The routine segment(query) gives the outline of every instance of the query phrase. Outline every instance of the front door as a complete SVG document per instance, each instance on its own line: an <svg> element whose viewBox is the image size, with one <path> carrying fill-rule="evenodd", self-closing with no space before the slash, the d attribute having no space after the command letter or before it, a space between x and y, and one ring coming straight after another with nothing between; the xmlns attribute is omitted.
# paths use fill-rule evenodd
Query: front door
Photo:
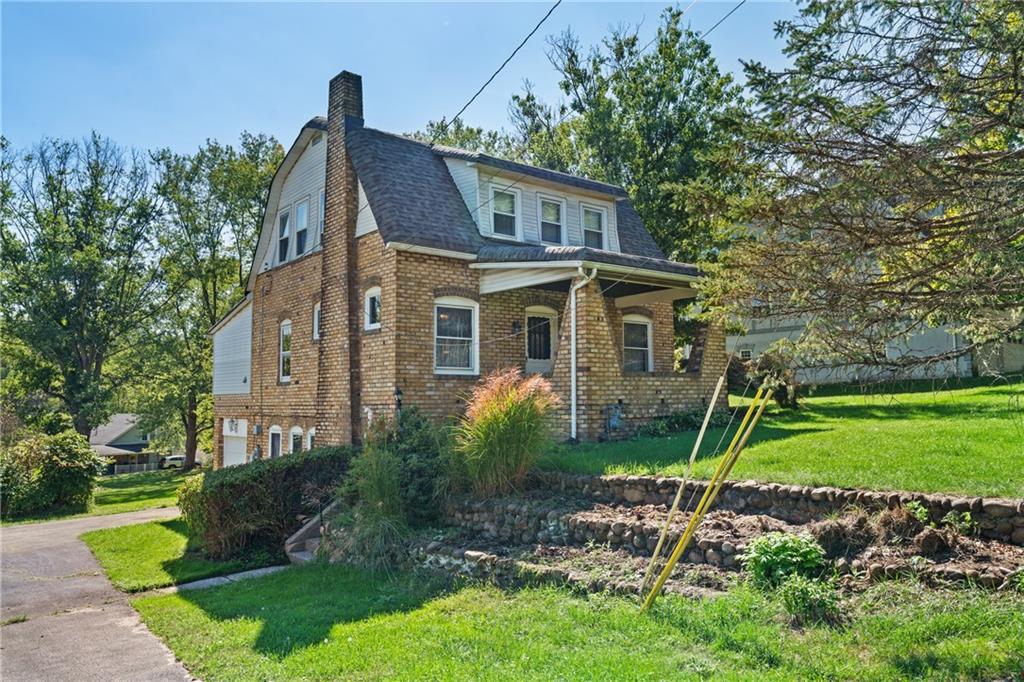
<svg viewBox="0 0 1024 682"><path fill-rule="evenodd" d="M554 316L545 314L528 314L526 318L526 364L525 369L527 374L541 373L550 374L552 370L552 331Z"/></svg>

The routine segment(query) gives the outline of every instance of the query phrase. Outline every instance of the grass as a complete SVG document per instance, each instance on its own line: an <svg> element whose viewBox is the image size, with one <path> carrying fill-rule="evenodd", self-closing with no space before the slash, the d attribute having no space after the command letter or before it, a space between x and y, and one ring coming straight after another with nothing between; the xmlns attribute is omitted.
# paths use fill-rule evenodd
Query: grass
<svg viewBox="0 0 1024 682"><path fill-rule="evenodd" d="M210 682L261 679L331 680L644 679L825 679L889 680L914 678L977 679L1013 676L1024 666L1024 599L1015 595L997 596L966 588L949 595L906 583L879 584L849 606L846 627L811 626L803 630L792 629L778 601L742 585L719 599L697 601L664 597L650 615L641 614L635 602L605 595L578 596L553 587L504 592L492 587L470 586L447 592L403 574L389 581L354 568L314 564L219 588L137 598L133 603L149 628L165 641L192 674Z"/></svg>
<svg viewBox="0 0 1024 682"><path fill-rule="evenodd" d="M785 411L770 405L730 477L817 486L824 485L989 496L1024 497L1024 469L1020 466L1024 453L1024 384L1019 377L1014 383L933 391L917 383L897 393L860 394L834 387L804 400L799 411ZM682 475L697 433L689 432L669 437L639 439L578 446L559 446L541 461L540 467L581 473L604 474L620 473ZM724 432L716 428L706 434L694 471L697 477L708 478L718 460L712 455ZM733 396L730 403L744 402Z"/></svg>
<svg viewBox="0 0 1024 682"><path fill-rule="evenodd" d="M115 587L123 591L134 592L183 583L236 572L274 563L274 558L266 555L257 555L247 560L215 561L188 547L187 530L184 520L177 518L87 532L80 537L88 545Z"/></svg>
<svg viewBox="0 0 1024 682"><path fill-rule="evenodd" d="M26 523L34 523L52 520L121 513L153 508L171 507L176 505L178 488L188 474L178 469L170 469L147 472L133 473L98 477L92 502L86 511L74 510L52 511L36 516L25 517L9 521L4 521L3 525Z"/></svg>

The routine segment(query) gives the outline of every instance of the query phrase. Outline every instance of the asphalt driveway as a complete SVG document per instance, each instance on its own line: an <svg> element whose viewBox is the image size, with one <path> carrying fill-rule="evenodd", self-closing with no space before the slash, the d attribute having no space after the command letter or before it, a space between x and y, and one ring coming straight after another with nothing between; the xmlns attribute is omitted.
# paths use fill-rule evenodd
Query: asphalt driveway
<svg viewBox="0 0 1024 682"><path fill-rule="evenodd" d="M174 517L180 513L174 507L0 528L0 621L27 615L27 621L0 626L0 678L5 681L122 680L192 680L191 676L174 658L173 654L146 628L128 602L128 596L114 589L86 545L77 538L86 531Z"/></svg>

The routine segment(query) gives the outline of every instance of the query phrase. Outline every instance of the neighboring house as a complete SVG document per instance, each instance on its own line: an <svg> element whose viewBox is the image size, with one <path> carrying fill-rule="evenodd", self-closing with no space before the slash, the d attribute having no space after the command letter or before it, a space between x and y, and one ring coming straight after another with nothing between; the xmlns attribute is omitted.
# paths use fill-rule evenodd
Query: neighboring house
<svg viewBox="0 0 1024 682"><path fill-rule="evenodd" d="M146 452L149 447L149 434L138 427L139 415L125 413L119 413L111 416L108 422L94 429L90 434L89 440L91 448L99 455L112 461L112 467L109 473L121 473L138 470L157 469L159 454Z"/></svg>
<svg viewBox="0 0 1024 682"><path fill-rule="evenodd" d="M1024 371L1024 344L1007 341L988 345L957 357L916 365L899 374L898 379L943 379L978 375L1012 373ZM727 351L744 361L755 358L780 340L797 341L804 329L804 324L799 321L764 318L747 320L748 333L744 335L728 335L726 343ZM952 354L968 345L968 341L962 336L951 332L943 326L925 330L898 344L891 344L886 353L892 358L915 356L920 358ZM803 383L819 384L886 379L894 376L895 369L863 365L845 365L841 366L805 366L797 369L797 379Z"/></svg>
<svg viewBox="0 0 1024 682"><path fill-rule="evenodd" d="M213 329L215 466L238 464L256 457L274 457L318 444L359 442L370 420L411 405L438 419L461 413L465 398L481 376L509 365L548 375L562 402L556 419L560 437L590 440L627 433L644 421L682 409L702 409L725 365L725 335L716 327L702 329L683 372L674 371L673 300L694 297L697 268L665 259L621 188L463 150L431 145L363 126L361 77L345 72L330 81L327 119L313 118L301 130L273 180L245 297Z"/></svg>

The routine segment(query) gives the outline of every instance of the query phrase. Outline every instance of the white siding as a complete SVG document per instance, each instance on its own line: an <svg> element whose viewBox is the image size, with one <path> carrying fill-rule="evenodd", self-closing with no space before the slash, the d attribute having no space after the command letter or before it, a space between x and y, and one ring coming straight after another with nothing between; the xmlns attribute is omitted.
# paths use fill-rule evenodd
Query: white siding
<svg viewBox="0 0 1024 682"><path fill-rule="evenodd" d="M510 177L491 174L485 169L480 169L475 203L471 205L467 202L471 212L478 221L478 227L482 235L490 235L492 215L490 208L490 194L492 186L499 189L511 186L521 193L521 217L525 243L540 244L539 219L539 194L548 197L565 199L566 208L565 224L569 246L583 246L581 222L581 203L605 209L608 250L619 252L620 248L617 232L616 213L614 202L536 184L514 175ZM466 187L471 187L467 180Z"/></svg>
<svg viewBox="0 0 1024 682"><path fill-rule="evenodd" d="M362 183L358 182L358 212L356 222L356 227L355 236L361 236L378 230L378 226L372 211L370 207Z"/></svg>
<svg viewBox="0 0 1024 682"><path fill-rule="evenodd" d="M275 206L268 206L268 214L272 217L271 226L272 232L262 267L267 268L277 264L275 260L277 247L277 216L286 208L293 209L295 203L305 200L309 201L308 242L311 250L319 247L319 225L320 217L319 194L325 185L326 171L326 135L321 133L319 142L315 144L311 142L302 153L285 179L282 188L279 203ZM294 211L292 217L293 234L290 247L294 252Z"/></svg>
<svg viewBox="0 0 1024 682"><path fill-rule="evenodd" d="M213 395L250 394L252 318L251 304L247 304L245 308L239 312L213 335Z"/></svg>
<svg viewBox="0 0 1024 682"><path fill-rule="evenodd" d="M479 197L479 175L476 165L466 161L446 158L445 162L452 177L475 223L480 226L479 212L478 208L480 204Z"/></svg>

